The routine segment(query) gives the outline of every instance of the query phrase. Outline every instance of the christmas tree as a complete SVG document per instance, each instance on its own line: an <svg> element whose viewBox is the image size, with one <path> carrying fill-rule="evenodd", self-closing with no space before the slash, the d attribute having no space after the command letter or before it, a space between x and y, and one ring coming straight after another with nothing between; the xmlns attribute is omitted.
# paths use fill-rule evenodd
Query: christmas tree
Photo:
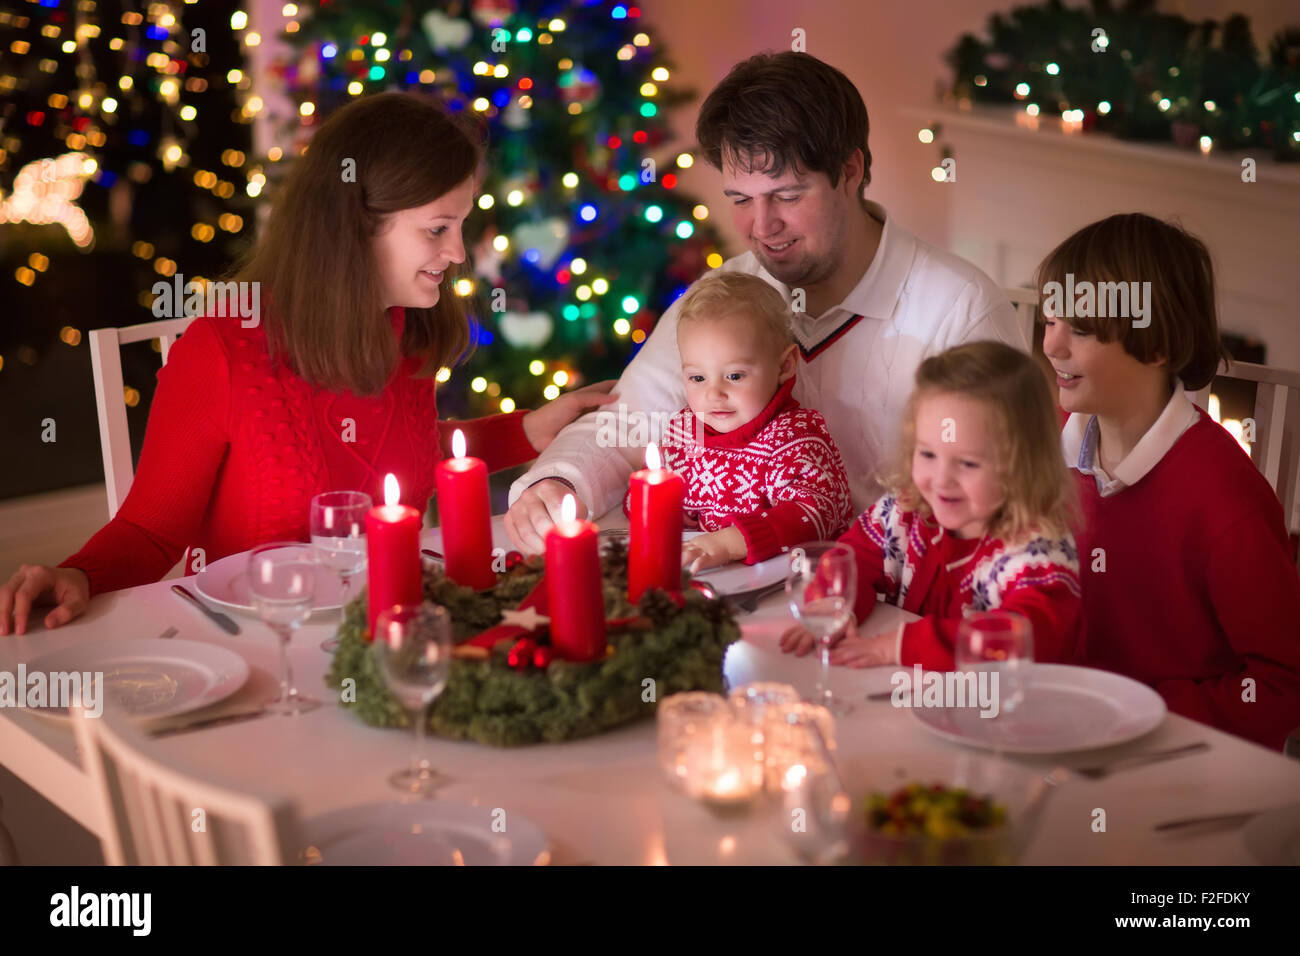
<svg viewBox="0 0 1300 956"><path fill-rule="evenodd" d="M188 281L217 276L234 258L252 230L252 211L264 177L249 159L250 124L257 106L237 102L250 81L241 68L241 41L231 29L229 10L217 13L216 5L152 2L142 14L138 4L111 0L44 0L0 5L0 270L6 321L0 327L0 404L19 413L0 415L0 442L32 467L8 471L0 496L95 481L100 473L91 370L84 330L152 321L153 284L180 272ZM138 446L159 360L146 344L123 349L124 393ZM62 440L41 442L40 420L54 418Z"/></svg>
<svg viewBox="0 0 1300 956"><path fill-rule="evenodd" d="M459 417L534 406L559 394L561 388L618 375L663 310L702 272L723 262L707 207L680 192L675 171L694 162L691 152L672 149L664 112L692 96L670 85L671 71L638 7L621 3L490 0L466 2L330 2L304 9L297 30L284 36L295 54L279 71L298 108L296 125L284 139L300 150L321 118L357 96L392 88L436 93L450 109L479 115L490 133L487 172L465 239L477 278L459 280L455 292L471 298L478 348L466 364L440 373L440 407Z"/></svg>

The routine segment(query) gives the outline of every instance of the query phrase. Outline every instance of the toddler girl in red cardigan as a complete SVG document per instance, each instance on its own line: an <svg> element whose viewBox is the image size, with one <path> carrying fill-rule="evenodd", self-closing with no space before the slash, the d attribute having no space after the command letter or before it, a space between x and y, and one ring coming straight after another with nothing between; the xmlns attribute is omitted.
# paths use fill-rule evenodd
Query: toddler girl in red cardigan
<svg viewBox="0 0 1300 956"><path fill-rule="evenodd" d="M187 574L212 560L274 540L307 540L309 502L317 492L363 490L379 501L385 472L397 475L403 502L424 510L434 487L434 468L452 437L436 418L436 374L467 356L469 323L457 296L440 296L466 258L460 229L471 208L483 153L477 137L432 100L396 91L361 98L330 116L288 174L254 250L233 279L261 289L262 315L197 317L172 349L160 373L135 479L119 512L78 552L55 568L24 564L0 589L0 635L25 632L34 605L56 604L44 617L45 627L60 626L81 614L92 594L160 580L184 555ZM608 382L565 394L542 408L456 423L469 437L471 452L497 470L530 461L575 416L607 401Z"/></svg>
<svg viewBox="0 0 1300 956"><path fill-rule="evenodd" d="M797 354L790 327L790 311L780 293L757 276L724 271L700 279L681 299L676 330L688 405L676 413L665 427L661 449L665 467L682 475L686 483L684 503L686 524L706 531L683 545L683 562L696 571L743 559L747 564L762 561L800 543L839 535L852 517L851 493L843 462L821 415L793 400Z"/></svg>
<svg viewBox="0 0 1300 956"><path fill-rule="evenodd" d="M1128 675L1153 687L1172 711L1278 750L1300 723L1300 583L1279 498L1232 436L1190 400L1191 393L1211 383L1226 354L1219 337L1212 260L1204 244L1177 226L1142 214L1116 215L1084 227L1051 252L1038 269L1045 324L1044 353L1056 370L1060 405L1070 415L1062 434L1064 457L1077 484L1082 516L1078 534L1083 599L1079 662ZM1103 286L1132 293L1063 302L1059 291L1071 287L1084 296ZM1144 307L1126 309L1145 286Z"/></svg>
<svg viewBox="0 0 1300 956"><path fill-rule="evenodd" d="M1057 418L1044 374L1028 355L998 342L980 341L956 347L926 359L917 370L915 388L904 417L898 463L881 483L890 490L839 539L856 553L859 592L853 614L863 622L882 593L884 599L922 617L888 633L863 635L853 626L832 650L831 662L856 667L898 665L953 670L955 637L961 619L974 613L994 609L1021 613L1032 625L1035 660L1053 662L1069 661L1074 651L1080 596L1077 553L1070 529L1072 489L1060 456ZM803 654L813 647L812 635L796 626L781 636L781 649Z"/></svg>

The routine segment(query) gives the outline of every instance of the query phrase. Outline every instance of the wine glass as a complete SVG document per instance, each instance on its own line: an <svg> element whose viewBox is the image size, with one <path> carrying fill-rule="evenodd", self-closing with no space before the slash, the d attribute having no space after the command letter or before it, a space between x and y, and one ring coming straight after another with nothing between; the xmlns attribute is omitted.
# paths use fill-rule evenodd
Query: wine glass
<svg viewBox="0 0 1300 956"><path fill-rule="evenodd" d="M315 547L299 542L279 542L254 548L248 559L247 577L249 590L257 614L279 638L281 669L279 697L267 705L267 709L279 714L299 714L315 709L320 702L300 695L294 685L288 650L292 631L310 616L314 597L318 563Z"/></svg>
<svg viewBox="0 0 1300 956"><path fill-rule="evenodd" d="M398 789L418 797L430 797L441 781L440 776L422 755L428 708L444 689L448 680L451 662L452 632L450 617L444 608L426 601L421 604L396 605L378 613L372 647L381 674L389 688L411 715L415 734L415 745L410 766L390 774L389 782Z"/></svg>
<svg viewBox="0 0 1300 956"><path fill-rule="evenodd" d="M322 563L338 574L342 592L341 602L345 609L350 597L350 585L353 577L366 567L367 559L365 532L365 520L374 503L368 494L355 491L334 491L318 494L312 498L310 506L310 530L312 544L316 546ZM333 652L340 643L338 636L322 641L321 650Z"/></svg>
<svg viewBox="0 0 1300 956"><path fill-rule="evenodd" d="M846 700L834 696L830 686L830 658L831 638L849 624L856 595L856 563L852 550L846 545L834 542L814 542L791 549L791 570L785 581L785 590L791 611L800 625L811 633L821 646L821 665L815 700L838 717L851 712L851 704Z"/></svg>
<svg viewBox="0 0 1300 956"><path fill-rule="evenodd" d="M1029 621L1020 614L1004 611L990 611L975 614L965 618L959 623L954 655L958 671L988 671L998 676L999 714L1012 713L1024 702L1027 672L1032 665L1033 657L1032 628Z"/></svg>

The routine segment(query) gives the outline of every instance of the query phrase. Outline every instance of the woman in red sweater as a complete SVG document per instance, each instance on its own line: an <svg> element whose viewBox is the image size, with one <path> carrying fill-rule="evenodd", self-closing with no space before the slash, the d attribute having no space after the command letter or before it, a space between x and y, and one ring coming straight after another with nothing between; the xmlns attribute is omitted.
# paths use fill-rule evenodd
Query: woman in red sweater
<svg viewBox="0 0 1300 956"><path fill-rule="evenodd" d="M275 540L307 540L309 501L317 493L336 489L363 490L379 501L386 472L398 476L403 502L423 511L434 488L434 465L449 449L452 428L441 427L436 416L435 373L465 357L470 341L469 323L458 297L440 295L466 257L460 228L472 209L476 175L484 154L474 135L437 104L410 93L384 93L353 102L323 124L286 179L261 237L233 279L258 283L269 307L259 315L209 315L195 320L172 349L160 373L136 476L120 511L82 549L55 568L25 565L0 589L0 635L25 632L32 605L54 603L44 625L55 628L78 616L94 594L159 580L183 557L187 568ZM466 434L470 451L495 471L532 460L564 425L588 408L609 401L608 382L565 394L542 408L456 423Z"/></svg>

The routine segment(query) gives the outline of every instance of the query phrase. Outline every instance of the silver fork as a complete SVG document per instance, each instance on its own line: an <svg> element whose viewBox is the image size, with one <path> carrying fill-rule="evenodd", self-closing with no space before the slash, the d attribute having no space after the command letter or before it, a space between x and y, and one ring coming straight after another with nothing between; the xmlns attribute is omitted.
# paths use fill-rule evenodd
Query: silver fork
<svg viewBox="0 0 1300 956"><path fill-rule="evenodd" d="M1116 771L1176 758L1208 750L1210 744L1201 741L1175 748L1127 757L1118 759L1107 764L1078 769L1073 772L1090 779L1101 779Z"/></svg>
<svg viewBox="0 0 1300 956"><path fill-rule="evenodd" d="M784 581L780 581L748 593L735 596L732 599L738 609L747 612L755 611L759 602L764 598L784 588Z"/></svg>

